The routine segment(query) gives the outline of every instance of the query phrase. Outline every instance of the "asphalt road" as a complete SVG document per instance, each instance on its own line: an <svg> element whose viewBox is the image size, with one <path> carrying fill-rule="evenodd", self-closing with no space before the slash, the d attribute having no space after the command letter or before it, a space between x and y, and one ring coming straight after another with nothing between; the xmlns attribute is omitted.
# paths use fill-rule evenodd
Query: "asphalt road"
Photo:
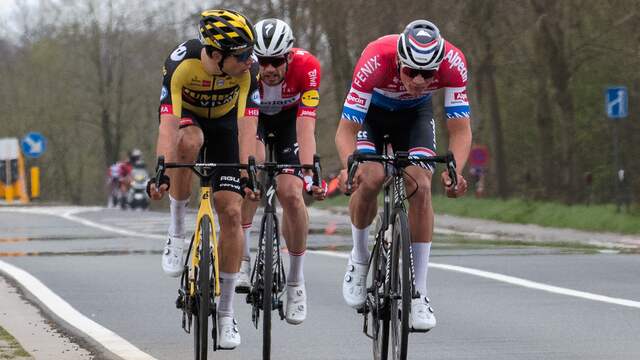
<svg viewBox="0 0 640 360"><path fill-rule="evenodd" d="M74 209L58 209L38 216L0 211L0 259L28 271L85 316L114 332L144 352L158 359L189 359L192 354L192 335L185 334L180 327L180 314L173 305L178 282L161 274L160 253L167 214L103 210L76 213ZM640 308L538 290L474 275L432 266L429 273L430 296L438 319L438 326L431 333L410 335L410 359L640 359ZM454 265L507 275L544 284L622 299L640 301L640 255L604 254L592 250L482 244L483 242L458 244L455 239L437 237L431 259L434 264ZM273 359L371 359L371 341L362 334L362 318L343 303L340 287L346 260L341 257L309 252L305 261L305 271L309 300L309 316L304 324L295 327L276 320L273 330ZM249 307L242 296L236 296L235 306L243 342L237 350L215 353L213 358L236 359L260 359L260 332L251 325ZM351 243L348 236L315 234L309 240L311 247L333 249ZM312 217L314 233L320 233L328 224L337 226L339 235L346 220L315 212ZM109 227L96 228L96 224Z"/></svg>

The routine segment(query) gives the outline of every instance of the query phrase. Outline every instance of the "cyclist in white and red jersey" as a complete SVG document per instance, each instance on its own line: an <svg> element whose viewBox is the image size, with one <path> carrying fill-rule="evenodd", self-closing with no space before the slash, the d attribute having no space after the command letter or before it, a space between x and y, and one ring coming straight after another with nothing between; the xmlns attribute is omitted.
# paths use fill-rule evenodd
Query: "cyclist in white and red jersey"
<svg viewBox="0 0 640 360"><path fill-rule="evenodd" d="M388 135L394 151L407 151L412 155L422 157L435 155L436 147L431 95L438 89L444 89L444 105L449 136L449 147L456 159L458 174L462 174L471 145L470 111L466 93L467 73L466 61L462 52L443 38L435 24L425 20L416 20L408 25L402 34L384 36L370 43L364 50L355 68L350 91L347 96L336 136L336 143L343 166L346 169L348 156L356 151L381 154L384 135ZM427 270L433 230L433 211L431 201L431 184L434 167L430 164L422 166L410 166L405 169L407 193L414 194L409 199L409 218L415 273L415 287L420 296L412 301L410 318L411 326L417 330L429 330L437 324L427 297ZM350 306L358 308L364 304L366 293L366 273L369 256L368 243L369 227L376 215L377 205L376 197L382 187L384 176L383 166L378 163L367 162L360 165L354 180L354 191L349 204L354 246L349 258L343 285L343 296ZM458 186L445 188L449 197L463 196L467 187L465 179L458 175ZM344 168L340 174L342 184L346 182L347 172ZM443 171L441 178L444 184L449 183L448 175Z"/></svg>
<svg viewBox="0 0 640 360"><path fill-rule="evenodd" d="M316 149L315 132L316 109L319 103L319 89L321 73L320 65L317 59L307 51L293 47L294 38L288 24L278 19L265 19L256 24L256 43L254 48L260 67L260 111L258 121L245 121L240 130L241 149L256 149L254 153L241 154L241 158L245 158L249 155L260 154L258 160L264 159L264 144L268 142L275 148L275 162L286 164L312 164ZM326 195L326 185L318 187L312 186L312 172L287 170L282 171L277 177L277 195L283 209L282 233L286 241L290 259L290 264L287 279L286 321L291 324L300 324L306 317L306 292L303 273L303 261L306 248L306 240L308 229L308 216L302 193L303 189L321 201ZM249 245L251 223L258 203L246 201L243 210L243 226L245 233L245 249L238 286L249 289L249 274L250 268Z"/></svg>

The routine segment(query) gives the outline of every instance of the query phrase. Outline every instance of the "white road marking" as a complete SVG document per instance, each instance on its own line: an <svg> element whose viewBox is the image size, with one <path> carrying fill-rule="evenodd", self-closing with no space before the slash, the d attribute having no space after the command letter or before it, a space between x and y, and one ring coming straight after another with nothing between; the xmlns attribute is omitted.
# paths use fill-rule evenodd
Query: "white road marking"
<svg viewBox="0 0 640 360"><path fill-rule="evenodd" d="M166 235L151 234L121 229L106 225L101 224L74 216L74 214L80 212L84 212L81 210L73 210L57 215L66 219L77 222L86 226L92 227L100 229L104 231L111 232L130 237L138 237L158 239L165 240L167 239Z"/></svg>
<svg viewBox="0 0 640 360"><path fill-rule="evenodd" d="M23 208L0 208L0 211L5 212L13 212L33 214L40 214L61 217L65 219L79 223L83 225L99 229L104 231L111 232L130 237L139 237L166 240L166 236L139 232L126 230L106 225L101 224L75 216L75 214L83 212L93 212L102 210L105 208L97 207L25 207Z"/></svg>
<svg viewBox="0 0 640 360"><path fill-rule="evenodd" d="M93 338L111 351L128 360L149 359L154 359L111 331L87 318L72 307L31 275L26 272L0 260L0 269L9 274L35 296L52 311L69 323ZM569 296L635 308L640 308L640 302L574 290L531 281L524 279L476 269L452 265L430 262L430 267L472 275L533 289ZM76 213L101 210L104 208L72 207L64 208L48 207L41 208L0 208L0 211L42 214L57 216L91 227L106 231L120 234L126 236L165 239L165 236L125 230L101 224L75 216ZM347 259L349 254L329 251L310 251L308 253Z"/></svg>
<svg viewBox="0 0 640 360"><path fill-rule="evenodd" d="M470 268L459 266L429 262L429 267L445 270L463 273L470 275L481 277L532 289L539 290L562 295L571 296L589 300L636 308L640 309L640 302L626 299L612 297L586 292L545 284L507 275ZM307 251L310 253L347 259L348 253L340 253L328 251Z"/></svg>
<svg viewBox="0 0 640 360"><path fill-rule="evenodd" d="M22 269L0 260L0 271L4 272L20 283L22 287L32 294L47 308L72 326L85 333L110 351L124 359L129 360L155 360L155 358L139 349L115 333L83 315L52 291L36 278Z"/></svg>

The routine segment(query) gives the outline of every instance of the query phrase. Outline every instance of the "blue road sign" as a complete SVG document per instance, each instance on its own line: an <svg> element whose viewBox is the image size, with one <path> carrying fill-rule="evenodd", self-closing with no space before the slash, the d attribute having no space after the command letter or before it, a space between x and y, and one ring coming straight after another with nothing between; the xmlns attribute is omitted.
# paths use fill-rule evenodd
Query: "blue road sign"
<svg viewBox="0 0 640 360"><path fill-rule="evenodd" d="M21 140L21 144L22 150L25 156L32 158L37 158L41 156L44 152L46 148L46 138L41 134L37 132L30 132Z"/></svg>
<svg viewBox="0 0 640 360"><path fill-rule="evenodd" d="M607 87L605 94L605 110L609 118L616 119L623 118L628 116L628 92L626 87Z"/></svg>

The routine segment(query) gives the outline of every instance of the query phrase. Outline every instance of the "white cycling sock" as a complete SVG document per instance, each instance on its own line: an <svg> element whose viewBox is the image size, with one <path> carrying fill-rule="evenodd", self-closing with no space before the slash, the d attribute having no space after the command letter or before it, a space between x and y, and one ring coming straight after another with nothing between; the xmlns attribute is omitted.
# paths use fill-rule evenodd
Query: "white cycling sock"
<svg viewBox="0 0 640 360"><path fill-rule="evenodd" d="M244 238L243 257L246 259L250 259L250 239L252 223L247 223L249 224L244 224L242 225L244 234Z"/></svg>
<svg viewBox="0 0 640 360"><path fill-rule="evenodd" d="M351 252L351 256L354 262L361 264L365 264L368 263L370 254L368 247L369 225L363 229L358 229L352 223L352 228L353 248Z"/></svg>
<svg viewBox="0 0 640 360"><path fill-rule="evenodd" d="M233 301L235 293L235 283L238 273L232 273L220 272L220 281L221 293L218 305L218 317L233 317L234 313L233 305Z"/></svg>
<svg viewBox="0 0 640 360"><path fill-rule="evenodd" d="M188 199L184 200L177 200L169 195L170 203L170 208L171 220L168 232L170 236L185 237L184 221Z"/></svg>
<svg viewBox="0 0 640 360"><path fill-rule="evenodd" d="M304 284L304 279L303 268L304 264L305 250L301 253L293 253L289 250L289 257L290 261L289 270L287 278L287 284L291 286L298 286Z"/></svg>
<svg viewBox="0 0 640 360"><path fill-rule="evenodd" d="M427 297L427 280L428 266L431 246L431 242L426 243L411 243L414 267L415 279L415 283L416 289L420 294L422 296Z"/></svg>

